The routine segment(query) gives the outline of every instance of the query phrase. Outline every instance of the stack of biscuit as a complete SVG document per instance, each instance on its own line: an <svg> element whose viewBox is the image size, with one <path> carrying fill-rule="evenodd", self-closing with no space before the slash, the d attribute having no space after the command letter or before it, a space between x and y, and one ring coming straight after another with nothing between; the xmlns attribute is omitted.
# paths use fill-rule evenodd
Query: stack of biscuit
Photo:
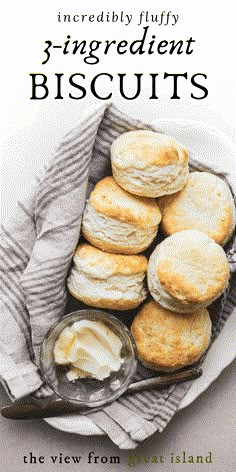
<svg viewBox="0 0 236 472"><path fill-rule="evenodd" d="M97 183L86 205L82 222L82 234L87 241L78 245L73 258L73 265L67 283L69 292L76 298L91 306L119 310L136 309L149 293L153 299L144 305L134 318L131 329L137 348L140 361L154 369L166 371L178 369L197 361L208 347L211 335L211 321L206 307L222 294L227 286L229 278L229 267L225 253L221 246L229 240L235 225L235 208L230 190L220 178L207 172L189 173L187 148L173 138L153 131L138 130L125 133L116 139L111 147L112 176L106 177ZM154 250L149 260L142 253L155 241L160 223L166 237Z"/></svg>

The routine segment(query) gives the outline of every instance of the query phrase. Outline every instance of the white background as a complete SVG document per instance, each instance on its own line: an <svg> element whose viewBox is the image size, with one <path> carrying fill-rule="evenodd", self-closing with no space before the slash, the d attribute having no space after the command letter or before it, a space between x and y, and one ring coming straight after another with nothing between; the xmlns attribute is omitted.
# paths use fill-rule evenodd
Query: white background
<svg viewBox="0 0 236 472"><path fill-rule="evenodd" d="M206 125L213 125L224 131L232 140L235 121L234 30L233 2L225 1L221 4L203 1L191 2L184 0L135 2L135 6L126 1L105 1L97 2L89 0L83 3L75 0L65 1L48 1L33 2L24 0L20 2L7 1L2 8L1 89L2 123L1 128L4 147L2 167L2 213L4 217L10 215L17 199L27 192L31 182L50 156L54 147L62 135L72 126L76 125L86 107L91 104L98 103L90 94L83 100L71 100L67 98L69 87L67 83L68 76L76 72L85 73L88 91L91 78L100 72L132 74L141 72L147 76L141 98L134 101L127 101L119 97L117 83L114 78L113 98L116 103L132 115L152 120L165 117L174 119L185 118L197 120ZM137 25L139 14L142 10L155 14L170 11L179 15L178 23L172 27L164 27L149 23L149 30L156 35L158 41L165 39L186 40L192 36L196 41L192 55L154 55L131 56L127 54L122 56L114 55L103 57L99 50L100 62L96 65L85 65L80 55L70 56L63 56L56 50L47 65L42 66L44 42L49 39L56 43L64 42L68 33L73 40L140 39L143 33L142 27ZM181 100L171 100L172 91L169 80L160 79L159 100L148 100L149 93L148 73L159 73L161 78L164 72L175 73L188 72L189 78L192 74L200 72L207 74L208 97L203 100L194 100L189 96L193 89L184 82L180 88ZM119 23L57 23L57 15L59 11L63 14L97 14L109 12L133 14L133 20L129 26ZM31 90L31 81L29 73L46 73L50 89L49 99L39 101L30 100ZM64 73L63 92L64 100L54 100L55 92L54 73ZM191 431L191 423L186 416L178 417L182 428L183 440L182 449L188 440L188 431ZM205 427L199 423L197 437L200 451L208 451L208 446L201 442L201 436L206 442ZM212 446L216 455L217 449L214 423L209 432L209 448ZM178 434L178 423L176 419L172 430L170 424L170 451L174 443L174 433ZM149 452L155 454L159 440L156 436L152 447ZM202 416L210 414L210 400L202 411ZM231 465L230 456L232 449L228 440L227 462ZM193 453L198 453L194 446L194 435L189 435ZM218 411L215 405L215 421L219 429ZM168 450L168 433L164 434L165 446ZM18 424L16 432L20 438L22 430ZM231 395L226 390L226 398L230 401ZM228 430L224 425L224 441ZM201 410L201 401L198 401L197 408ZM195 420L192 408L189 415ZM57 436L52 436L51 441L55 443ZM12 438L16 431L12 426ZM218 456L218 464L222 463L222 459ZM214 471L220 470L216 463ZM229 381L223 387L228 389ZM196 470L209 470L200 467ZM49 436L49 430L43 427ZM60 438L62 448L63 438ZM220 399L220 392L216 398Z"/></svg>
<svg viewBox="0 0 236 472"><path fill-rule="evenodd" d="M2 14L2 71L1 78L3 82L2 91L2 109L4 113L5 136L11 135L15 130L29 125L50 98L55 96L53 73L65 73L65 78L76 72L84 73L88 79L101 72L115 74L119 72L136 73L157 73L161 75L165 72L182 73L187 71L189 75L200 72L208 75L207 85L210 93L207 98L199 101L191 99L188 87L184 80L180 95L187 100L195 102L198 110L204 105L228 122L234 122L234 101L235 97L234 74L234 43L233 39L234 25L233 2L225 0L219 7L216 2L197 1L191 2L185 0L173 1L136 1L135 6L124 0L117 2L104 0L100 2L88 0L82 3L74 0L51 2L44 0L34 3L24 0L20 2L5 1ZM102 57L98 65L85 65L80 55L71 55L63 56L58 50L54 50L51 58L45 66L41 64L45 57L43 53L45 39L61 44L69 33L73 40L112 39L123 39L132 40L142 38L143 28L137 25L139 14L142 10L158 14L169 11L179 15L178 23L174 26L158 26L154 23L148 23L150 32L155 35L158 41L165 39L187 40L192 36L196 41L193 46L194 52L190 55L168 55L148 54L132 56L128 54ZM118 13L123 11L134 16L130 26L125 26L119 22L115 23L58 23L57 16L59 11L66 14L96 14L114 11ZM46 100L38 101L29 100L31 93L31 80L28 73L38 73L48 74L50 85L50 95ZM170 78L165 81L160 80L159 102L163 102L166 94L169 101L170 91ZM158 109L159 101L150 100L150 106ZM76 101L76 107L83 107L84 100ZM174 112L178 100L170 100ZM116 85L114 78L114 89Z"/></svg>

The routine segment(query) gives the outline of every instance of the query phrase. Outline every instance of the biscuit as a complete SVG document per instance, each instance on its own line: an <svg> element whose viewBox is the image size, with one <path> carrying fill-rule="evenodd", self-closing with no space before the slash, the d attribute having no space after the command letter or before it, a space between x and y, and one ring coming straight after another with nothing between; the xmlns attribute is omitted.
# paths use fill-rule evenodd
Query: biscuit
<svg viewBox="0 0 236 472"><path fill-rule="evenodd" d="M216 243L204 233L194 230L186 230L173 234L167 238L158 245L152 254L149 260L147 276L148 280L148 288L154 299L158 302L165 308L182 313L190 313L194 311L207 306L221 295L227 286L229 278L229 266L226 255L221 246Z"/></svg>
<svg viewBox="0 0 236 472"><path fill-rule="evenodd" d="M138 197L130 194L117 185L113 177L109 176L99 181L92 192L85 208L82 224L82 232L85 238L93 245L105 251L124 254L136 254L144 250L151 244L157 233L161 215L158 205L155 199L150 199L143 197Z"/></svg>
<svg viewBox="0 0 236 472"><path fill-rule="evenodd" d="M147 260L145 256L141 255L121 255L104 252L88 244L83 243L78 245L73 258L73 265L67 281L67 286L69 291L74 297L88 305L100 308L106 308L118 310L127 310L135 308L145 299L147 292L145 286L145 278L147 266Z"/></svg>
<svg viewBox="0 0 236 472"><path fill-rule="evenodd" d="M166 372L176 370L192 364L199 360L208 347L211 339L211 322L209 314L205 307L188 315L169 311L154 301L150 301L143 306L134 319L131 327L131 331L135 341L140 361L146 366L153 369Z"/></svg>
<svg viewBox="0 0 236 472"><path fill-rule="evenodd" d="M125 133L118 137L111 145L111 160L113 176L117 183L126 190L137 195L149 197L158 197L163 195L175 193L183 188L187 181L189 171L188 164L188 152L186 148L172 137L156 132L144 130L137 130Z"/></svg>
<svg viewBox="0 0 236 472"><path fill-rule="evenodd" d="M235 226L235 207L232 195L228 187L223 180L213 174L206 172L192 172L189 176L186 186L179 192L175 194L161 197L158 201L162 215L162 226L166 234L169 235L183 230L194 229L204 232L222 246L229 240Z"/></svg>

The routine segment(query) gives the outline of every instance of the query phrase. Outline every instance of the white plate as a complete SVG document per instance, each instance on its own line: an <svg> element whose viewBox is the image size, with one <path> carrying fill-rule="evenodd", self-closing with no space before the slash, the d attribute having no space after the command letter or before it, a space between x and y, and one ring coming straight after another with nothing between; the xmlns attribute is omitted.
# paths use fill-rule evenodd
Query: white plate
<svg viewBox="0 0 236 472"><path fill-rule="evenodd" d="M220 171L231 172L235 164L234 157L234 147L229 137L218 129L210 127L205 124L191 120L185 120L164 119L152 122L167 133L173 136L187 146L192 156L199 161L206 164L212 164ZM206 390L209 386L232 361L236 355L236 348L234 336L234 329L236 318L236 309L228 320L221 333L210 349L204 362L203 369L203 374L200 378L195 380L181 402L179 409L182 409L189 405L202 393ZM57 429L67 432L85 435L100 435L104 434L102 430L95 425L89 418L75 414L73 415L44 419L48 424ZM227 349L224 348L227 344Z"/></svg>

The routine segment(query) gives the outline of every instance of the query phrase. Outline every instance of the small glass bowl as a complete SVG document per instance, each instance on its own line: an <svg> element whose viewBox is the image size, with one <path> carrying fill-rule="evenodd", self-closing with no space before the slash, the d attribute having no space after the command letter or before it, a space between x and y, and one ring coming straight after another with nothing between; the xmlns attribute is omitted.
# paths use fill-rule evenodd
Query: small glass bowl
<svg viewBox="0 0 236 472"><path fill-rule="evenodd" d="M137 367L137 353L135 343L129 330L119 319L112 315L98 310L86 309L74 312L64 317L61 321L54 324L48 332L42 344L41 351L40 365L42 374L46 383L48 384L58 397L83 407L97 407L113 401L119 397L127 388L132 379ZM55 363L53 351L55 343L64 328L70 326L75 322L81 320L100 321L110 329L122 341L121 357L122 361L120 369L115 372L111 372L110 376L101 381L93 378L85 378L69 381L66 375L67 367Z"/></svg>

